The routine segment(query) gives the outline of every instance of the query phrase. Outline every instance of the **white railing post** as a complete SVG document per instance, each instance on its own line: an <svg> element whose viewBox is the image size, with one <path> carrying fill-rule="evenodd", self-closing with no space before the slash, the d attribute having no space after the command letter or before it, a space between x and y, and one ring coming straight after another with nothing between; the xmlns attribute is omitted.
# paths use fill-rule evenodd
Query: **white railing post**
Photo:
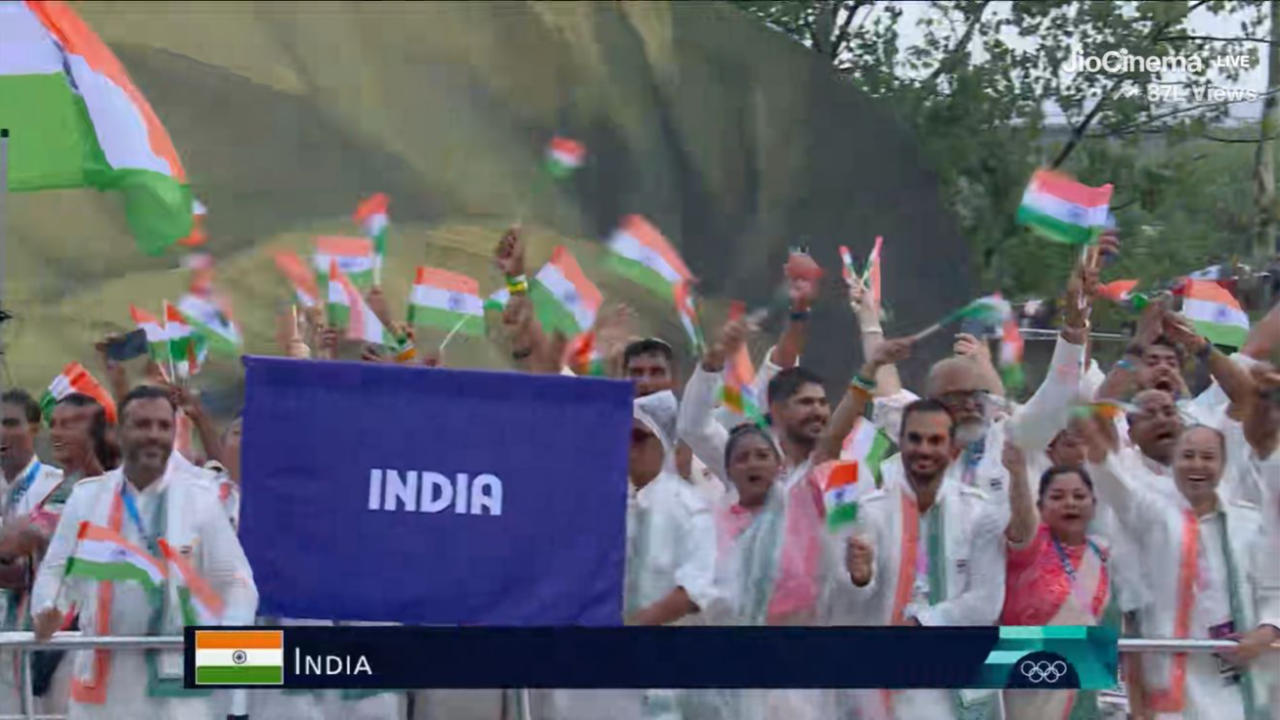
<svg viewBox="0 0 1280 720"><path fill-rule="evenodd" d="M20 654L22 685L21 689L23 710L26 720L30 720L35 717L32 671L31 652L24 648L18 651Z"/></svg>

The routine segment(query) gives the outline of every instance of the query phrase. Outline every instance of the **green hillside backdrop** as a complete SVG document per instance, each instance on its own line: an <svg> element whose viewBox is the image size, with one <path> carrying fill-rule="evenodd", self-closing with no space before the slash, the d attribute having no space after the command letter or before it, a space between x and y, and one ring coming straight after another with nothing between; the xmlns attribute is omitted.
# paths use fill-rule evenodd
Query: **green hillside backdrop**
<svg viewBox="0 0 1280 720"><path fill-rule="evenodd" d="M168 128L186 164L196 196L208 206L209 251L217 258L220 287L232 297L250 352L273 353L273 314L290 295L270 262L270 250L284 245L304 252L316 233L356 234L349 215L362 194L390 193L392 226L386 290L401 312L415 264L440 265L478 277L486 293L499 283L487 259L502 227L519 218L532 231L531 272L559 241L567 243L609 298L637 303L646 331L684 338L673 312L602 270L600 241L625 213L642 213L664 230L702 279L706 331L712 334L727 296L763 305L775 290L788 245L806 244L830 271L807 364L841 385L854 361L851 315L837 295L839 243L864 256L876 234L886 236L885 285L897 329L916 329L972 296L967 274L969 251L940 206L934 177L923 167L914 140L874 103L841 83L806 51L722 3L482 3L92 2L76 7L116 52ZM55 191L10 196L3 303L18 317L6 326L6 360L13 382L36 391L69 359L92 363L91 342L104 332L129 327L128 306L178 298L187 280L176 251L158 259L141 256L127 233L119 198L90 191ZM565 183L546 183L540 169L544 144L556 133L582 140L590 152L587 166ZM450 344L452 364L502 367L505 354L482 338ZM238 376L236 363L222 363L203 382L223 385Z"/></svg>

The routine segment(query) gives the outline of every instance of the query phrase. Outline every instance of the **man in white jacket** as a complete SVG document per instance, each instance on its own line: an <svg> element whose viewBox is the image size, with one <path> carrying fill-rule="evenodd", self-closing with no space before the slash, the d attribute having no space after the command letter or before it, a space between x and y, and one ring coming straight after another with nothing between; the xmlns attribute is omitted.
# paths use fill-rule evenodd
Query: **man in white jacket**
<svg viewBox="0 0 1280 720"><path fill-rule="evenodd" d="M178 591L181 576L171 568L160 599L154 602L142 584L130 582L95 582L65 576L67 561L75 552L81 523L86 522L113 530L129 542L158 557L161 539L186 559L224 601L223 624L251 625L256 610L257 594L248 562L218 499L215 486L196 477L167 470L173 448L175 408L166 389L144 386L132 390L120 403L120 438L123 456L123 467L77 483L67 502L35 582L32 605L37 639L50 638L71 606L79 607L81 631L87 636L180 634L184 623ZM182 651L90 650L77 652L69 718L73 720L201 720L214 717L211 705L200 691L183 691Z"/></svg>
<svg viewBox="0 0 1280 720"><path fill-rule="evenodd" d="M883 486L860 503L858 522L847 540L846 573L831 591L829 613L834 624L926 626L994 625L1002 606L1005 584L1004 523L983 490L958 483L947 472L954 452L955 424L945 405L926 398L904 408L899 453L883 464ZM851 693L861 715L898 720L929 720L959 717L998 718L998 695L987 691L914 690L910 691Z"/></svg>

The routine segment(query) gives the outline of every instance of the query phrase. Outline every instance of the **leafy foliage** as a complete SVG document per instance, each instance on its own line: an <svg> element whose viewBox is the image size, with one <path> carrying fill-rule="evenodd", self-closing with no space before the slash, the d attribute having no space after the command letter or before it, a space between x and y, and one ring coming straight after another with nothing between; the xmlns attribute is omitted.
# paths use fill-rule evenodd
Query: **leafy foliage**
<svg viewBox="0 0 1280 720"><path fill-rule="evenodd" d="M1088 184L1114 183L1116 212L1125 246L1125 258L1111 273L1152 281L1171 278L1220 260L1248 257L1252 215L1254 130L1229 139L1219 126L1230 110L1225 102L1209 102L1209 88L1230 87L1243 74L1240 65L1219 67L1218 57L1241 57L1256 67L1267 27L1265 2L1091 2L1080 0L995 4L982 0L915 4L845 0L841 2L739 2L740 8L830 59L833 70L865 93L879 98L915 130L961 228L973 246L984 289L1000 289L1011 298L1056 292L1073 257L1066 248L1046 244L1015 225L1012 218L1030 172L1037 166L1061 167ZM1228 18L1240 31L1228 39L1196 35L1191 13ZM1075 69L1082 57L1108 61L1098 72ZM914 25L910 45L901 36Z"/></svg>

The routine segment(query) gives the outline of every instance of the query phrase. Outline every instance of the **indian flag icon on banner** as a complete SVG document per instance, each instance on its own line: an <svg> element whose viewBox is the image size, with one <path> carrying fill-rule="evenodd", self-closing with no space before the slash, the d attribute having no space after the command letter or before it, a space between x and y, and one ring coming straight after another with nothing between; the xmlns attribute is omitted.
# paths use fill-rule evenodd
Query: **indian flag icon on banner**
<svg viewBox="0 0 1280 720"><path fill-rule="evenodd" d="M1233 295L1214 280L1188 280L1184 289L1183 314L1190 320L1198 331L1213 344L1236 348L1241 347L1247 339L1250 328L1249 318Z"/></svg>
<svg viewBox="0 0 1280 720"><path fill-rule="evenodd" d="M537 316L547 331L560 330L569 336L591 329L603 301L603 296L599 289L586 277L577 261L565 246L556 246L550 261L539 270L530 289L530 293Z"/></svg>
<svg viewBox="0 0 1280 720"><path fill-rule="evenodd" d="M1035 172L1024 194L1016 215L1016 221L1052 241L1076 245L1092 243L1106 225L1113 187L1109 184L1096 188L1085 185L1062 173L1042 169Z"/></svg>
<svg viewBox="0 0 1280 720"><path fill-rule="evenodd" d="M476 280L465 275L442 269L419 265L410 298L408 320L411 325L429 325L451 330L460 323L459 332L475 335L484 334L484 304L479 295L479 286Z"/></svg>
<svg viewBox="0 0 1280 720"><path fill-rule="evenodd" d="M283 685L284 675L283 630L196 630L195 634L194 653L195 685Z"/></svg>
<svg viewBox="0 0 1280 720"><path fill-rule="evenodd" d="M550 174L557 179L562 179L567 177L584 164L586 152L585 145L573 139L557 136L552 138L547 147L546 154L547 167Z"/></svg>
<svg viewBox="0 0 1280 720"><path fill-rule="evenodd" d="M135 581L152 590L160 589L167 575L164 565L149 553L124 539L120 534L108 528L82 521L79 527L76 544L66 564L65 572L67 577L78 577L103 582Z"/></svg>
<svg viewBox="0 0 1280 720"><path fill-rule="evenodd" d="M334 261L345 276L358 288L365 289L373 285L376 261L373 241L367 238L332 236L316 237L313 259L318 284L322 286L328 282L330 266Z"/></svg>
<svg viewBox="0 0 1280 720"><path fill-rule="evenodd" d="M157 255L190 233L193 224L192 203L187 176L169 134L117 57L67 2L1 2L0 7L0 126L10 130L8 180L10 192L86 187L123 192L126 219L141 251Z"/></svg>
<svg viewBox="0 0 1280 720"><path fill-rule="evenodd" d="M825 463L814 469L819 486L822 490L828 529L836 530L856 521L859 501L863 495L874 490L871 482L863 478L860 463L856 461L838 460Z"/></svg>
<svg viewBox="0 0 1280 720"><path fill-rule="evenodd" d="M656 227L640 215L633 214L624 217L620 226L609 239L608 246L612 254L609 263L613 270L664 298L671 297L676 283L693 280L694 276L678 253Z"/></svg>

